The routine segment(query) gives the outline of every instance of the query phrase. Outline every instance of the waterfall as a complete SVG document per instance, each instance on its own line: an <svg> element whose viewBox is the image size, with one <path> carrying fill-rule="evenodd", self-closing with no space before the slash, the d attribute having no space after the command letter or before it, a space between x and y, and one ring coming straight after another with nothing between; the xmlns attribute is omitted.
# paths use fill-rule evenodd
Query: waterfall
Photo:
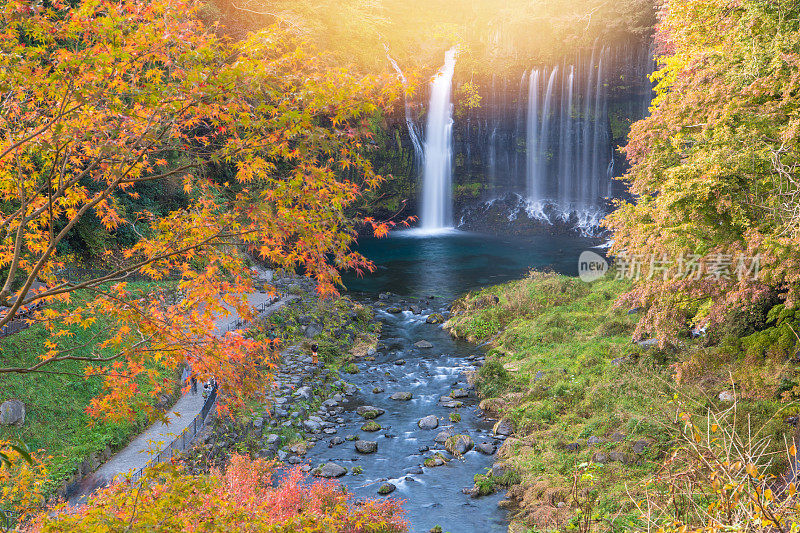
<svg viewBox="0 0 800 533"><path fill-rule="evenodd" d="M566 67L564 71L565 76L562 82L562 91L560 117L559 174L562 179L559 183L560 205L565 212L569 212L571 202L574 200L573 181L573 142L573 117L572 113L573 101L574 66L570 66L570 72L567 78L566 73Z"/></svg>
<svg viewBox="0 0 800 533"><path fill-rule="evenodd" d="M404 89L404 104L405 120L413 147L415 155L414 163L416 169L420 169L424 158L424 152L418 129L412 117L409 102L405 95L406 91ZM407 89L407 80L396 61L388 54L388 46L384 44L387 59L397 73L400 80L404 88Z"/></svg>
<svg viewBox="0 0 800 533"><path fill-rule="evenodd" d="M591 55L577 56L573 65L566 60L550 70L545 89L542 94L541 85L545 78L545 69L533 68L529 77L528 111L526 128L527 162L526 178L529 203L538 207L534 210L541 214L544 205L551 205L565 221L575 212L581 220L593 216L601 209L604 197L610 195L613 169L613 153L608 132L608 97L606 89L606 71L608 48L593 48Z"/></svg>
<svg viewBox="0 0 800 533"><path fill-rule="evenodd" d="M534 69L530 72L528 103L527 126L526 144L527 148L527 185L528 195L531 200L537 202L541 199L541 176L539 176L539 168L540 170L539 158L540 154L539 143L538 116L539 112L539 88L540 70Z"/></svg>
<svg viewBox="0 0 800 533"><path fill-rule="evenodd" d="M452 121L451 88L456 59L456 50L452 49L445 53L445 64L431 83L431 94L425 135L421 227L428 230L439 229L451 226L452 208Z"/></svg>

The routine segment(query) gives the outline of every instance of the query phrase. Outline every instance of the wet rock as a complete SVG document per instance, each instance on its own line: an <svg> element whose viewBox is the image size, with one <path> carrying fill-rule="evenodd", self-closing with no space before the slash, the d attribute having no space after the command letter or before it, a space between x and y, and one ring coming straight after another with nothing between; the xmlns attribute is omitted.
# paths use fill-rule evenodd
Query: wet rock
<svg viewBox="0 0 800 533"><path fill-rule="evenodd" d="M492 443L483 442L483 443L476 444L475 449L480 453L487 455L493 455L496 451L496 446Z"/></svg>
<svg viewBox="0 0 800 533"><path fill-rule="evenodd" d="M361 426L362 431L371 432L380 431L378 430L382 429L381 425L371 420Z"/></svg>
<svg viewBox="0 0 800 533"><path fill-rule="evenodd" d="M439 444L445 444L445 443L449 438L453 436L453 432L450 430L446 430L439 432L433 441Z"/></svg>
<svg viewBox="0 0 800 533"><path fill-rule="evenodd" d="M432 313L427 317L426 322L430 324L439 324L444 322L444 318L442 314L438 313Z"/></svg>
<svg viewBox="0 0 800 533"><path fill-rule="evenodd" d="M389 313L393 314L397 314L402 312L402 310L400 307L396 306L393 306L386 308L386 312Z"/></svg>
<svg viewBox="0 0 800 533"><path fill-rule="evenodd" d="M379 293L379 300L385 300L389 299L392 295L392 293L390 292Z"/></svg>
<svg viewBox="0 0 800 533"><path fill-rule="evenodd" d="M330 444L335 446L343 444L346 441L340 436L336 436L338 437L335 437L330 440Z"/></svg>
<svg viewBox="0 0 800 533"><path fill-rule="evenodd" d="M438 453L433 456L428 458L424 462L424 467L436 467L441 466L447 463L447 460L440 454Z"/></svg>
<svg viewBox="0 0 800 533"><path fill-rule="evenodd" d="M378 417L385 413L385 410L380 408L368 405L364 405L358 407L356 411L358 414L366 419L373 419Z"/></svg>
<svg viewBox="0 0 800 533"><path fill-rule="evenodd" d="M383 483L378 490L378 494L382 495L386 495L391 493L392 492L396 489L395 485L391 483Z"/></svg>
<svg viewBox="0 0 800 533"><path fill-rule="evenodd" d="M465 398L469 396L469 391L465 389L461 388L460 389L456 389L452 391L451 390L450 397L456 399L461 398Z"/></svg>
<svg viewBox="0 0 800 533"><path fill-rule="evenodd" d="M312 475L317 477L328 478L337 478L343 476L347 473L347 469L335 463L327 463L320 466L312 471Z"/></svg>
<svg viewBox="0 0 800 533"><path fill-rule="evenodd" d="M288 458L286 462L290 464L298 464L302 462L302 461L303 460L296 456L292 456Z"/></svg>
<svg viewBox="0 0 800 533"><path fill-rule="evenodd" d="M321 424L313 420L310 420L310 419L303 422L303 427L308 431L316 433L321 431L322 429Z"/></svg>
<svg viewBox="0 0 800 533"><path fill-rule="evenodd" d="M375 394L383 393L385 389L383 387L377 386L372 389L372 392Z"/></svg>
<svg viewBox="0 0 800 533"><path fill-rule="evenodd" d="M358 436L356 435L350 434L345 437L346 442L347 441L354 441L358 440Z"/></svg>
<svg viewBox="0 0 800 533"><path fill-rule="evenodd" d="M287 448L288 451L296 455L303 456L307 451L308 447L305 443L301 442L292 445Z"/></svg>
<svg viewBox="0 0 800 533"><path fill-rule="evenodd" d="M508 436L513 435L513 427L510 421L504 418L497 422L493 428L493 432L495 435Z"/></svg>
<svg viewBox="0 0 800 533"><path fill-rule="evenodd" d="M400 401L407 401L411 400L413 396L411 392L401 391L402 392L397 392L393 393L390 397L390 399Z"/></svg>
<svg viewBox="0 0 800 533"><path fill-rule="evenodd" d="M419 466L415 466L417 467L412 467L407 470L407 474L414 475L420 475L424 473L424 470Z"/></svg>
<svg viewBox="0 0 800 533"><path fill-rule="evenodd" d="M268 445L279 444L281 440L281 436L277 434L270 434L265 440L265 441Z"/></svg>
<svg viewBox="0 0 800 533"><path fill-rule="evenodd" d="M433 344L428 341L424 340L420 340L413 345L416 347L422 349L428 349L433 347Z"/></svg>
<svg viewBox="0 0 800 533"><path fill-rule="evenodd" d="M434 415L428 415L418 421L418 427L425 430L429 430L436 429L439 424L438 418Z"/></svg>
<svg viewBox="0 0 800 533"><path fill-rule="evenodd" d="M449 438L448 438L445 444L445 449L452 454L457 456L462 455L470 451L474 446L474 441L469 435L455 435Z"/></svg>
<svg viewBox="0 0 800 533"><path fill-rule="evenodd" d="M378 450L378 445L376 441L357 440L355 443L355 448L358 453L365 454L369 454L374 453Z"/></svg>
<svg viewBox="0 0 800 533"><path fill-rule="evenodd" d="M406 363L405 359L400 358L402 359L397 359L394 363L395 365L400 366L405 365Z"/></svg>
<svg viewBox="0 0 800 533"><path fill-rule="evenodd" d="M448 396L442 396L439 401L442 406L448 408L459 408L463 406L463 402L454 399Z"/></svg>

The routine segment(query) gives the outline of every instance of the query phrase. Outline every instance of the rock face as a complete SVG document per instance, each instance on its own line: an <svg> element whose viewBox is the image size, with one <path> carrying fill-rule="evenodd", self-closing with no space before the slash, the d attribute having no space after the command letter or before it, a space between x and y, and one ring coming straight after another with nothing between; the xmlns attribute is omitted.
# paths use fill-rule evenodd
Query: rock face
<svg viewBox="0 0 800 533"><path fill-rule="evenodd" d="M423 418L418 421L418 426L422 429L429 430L436 429L439 424L438 418L434 415L430 415Z"/></svg>
<svg viewBox="0 0 800 533"><path fill-rule="evenodd" d="M347 473L347 469L337 464L333 463L327 463L322 465L315 469L312 473L315 476L325 478L337 478L343 476Z"/></svg>
<svg viewBox="0 0 800 533"><path fill-rule="evenodd" d="M414 344L414 346L421 349L426 349L431 348L434 346L428 341L424 340L420 340Z"/></svg>
<svg viewBox="0 0 800 533"><path fill-rule="evenodd" d="M376 441L372 441L359 440L355 442L355 448L358 453L364 454L368 454L375 453L379 447Z"/></svg>
<svg viewBox="0 0 800 533"><path fill-rule="evenodd" d="M411 400L413 396L411 392L394 392L390 397L390 399L400 401L407 401Z"/></svg>
<svg viewBox="0 0 800 533"><path fill-rule="evenodd" d="M24 403L18 400L9 400L0 404L0 425L13 425L17 427L21 427L24 424L26 412Z"/></svg>

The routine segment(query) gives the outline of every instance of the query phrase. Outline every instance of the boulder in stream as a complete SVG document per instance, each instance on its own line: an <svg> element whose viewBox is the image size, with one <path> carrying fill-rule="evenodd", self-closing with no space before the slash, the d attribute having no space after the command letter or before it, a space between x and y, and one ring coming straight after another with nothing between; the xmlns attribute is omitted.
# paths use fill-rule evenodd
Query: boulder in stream
<svg viewBox="0 0 800 533"><path fill-rule="evenodd" d="M355 448L358 453L365 454L369 454L374 453L378 450L378 445L376 441L357 440L355 443Z"/></svg>
<svg viewBox="0 0 800 533"><path fill-rule="evenodd" d="M422 429L429 430L436 429L439 424L438 418L434 415L428 415L418 421L418 426Z"/></svg>

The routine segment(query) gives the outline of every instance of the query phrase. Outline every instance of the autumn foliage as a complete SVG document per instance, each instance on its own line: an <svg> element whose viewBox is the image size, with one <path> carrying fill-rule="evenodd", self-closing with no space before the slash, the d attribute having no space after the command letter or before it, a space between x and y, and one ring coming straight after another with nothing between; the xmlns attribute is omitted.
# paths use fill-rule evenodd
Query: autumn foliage
<svg viewBox="0 0 800 533"><path fill-rule="evenodd" d="M74 515L63 514L52 518L44 516L30 529L37 532L57 532L77 529L96 532L127 531L202 531L207 532L230 531L378 533L391 533L407 531L407 524L399 501L394 499L357 501L339 483L323 480L309 481L298 468L278 472L272 463L234 455L226 471L202 476L190 476L170 465L163 465L149 471L139 484L118 483L99 493Z"/></svg>
<svg viewBox="0 0 800 533"><path fill-rule="evenodd" d="M281 269L300 269L318 280L321 294L334 293L341 269L370 269L368 261L351 250L356 222L345 211L362 194L382 183L367 158L373 131L369 119L398 94L395 85L333 65L289 31L273 26L234 43L200 21L197 1L81 1L75 8L66 3L11 0L0 3L0 287L0 326L10 324L22 309L40 306L32 319L44 322L52 334L41 361L28 367L0 362L0 373L58 371L59 361L83 360L87 375L103 375L106 393L95 399L91 412L124 419L173 386L158 376L187 362L200 380L213 376L235 402L263 390L275 347L270 341L247 340L236 334L215 336L215 318L234 310L244 319L253 316L245 297L255 289L245 251ZM81 223L96 219L112 235L124 229L136 235L133 244L109 246L97 261L104 271L76 279L62 270L69 265L61 251ZM182 191L186 204L165 214L129 207L152 182ZM77 357L69 328L97 323L104 324L103 336L90 357ZM133 275L153 280L178 279L175 290L143 294L130 289L128 282Z"/></svg>
<svg viewBox="0 0 800 533"><path fill-rule="evenodd" d="M658 260L671 259L676 268L650 276L647 270L623 304L647 310L638 325L638 333L671 342L690 326L717 325L738 310L755 308L778 297L790 309L797 306L800 293L800 180L799 97L800 36L798 2L788 0L765 2L754 0L667 0L663 5L656 38L661 69L654 74L658 92L651 108L651 116L633 125L626 153L632 165L627 177L634 200L624 202L606 221L614 234L612 253ZM676 275L680 258L694 255L711 264L718 258L759 257L759 276L735 276L736 260L719 275L701 275L689 280Z"/></svg>

